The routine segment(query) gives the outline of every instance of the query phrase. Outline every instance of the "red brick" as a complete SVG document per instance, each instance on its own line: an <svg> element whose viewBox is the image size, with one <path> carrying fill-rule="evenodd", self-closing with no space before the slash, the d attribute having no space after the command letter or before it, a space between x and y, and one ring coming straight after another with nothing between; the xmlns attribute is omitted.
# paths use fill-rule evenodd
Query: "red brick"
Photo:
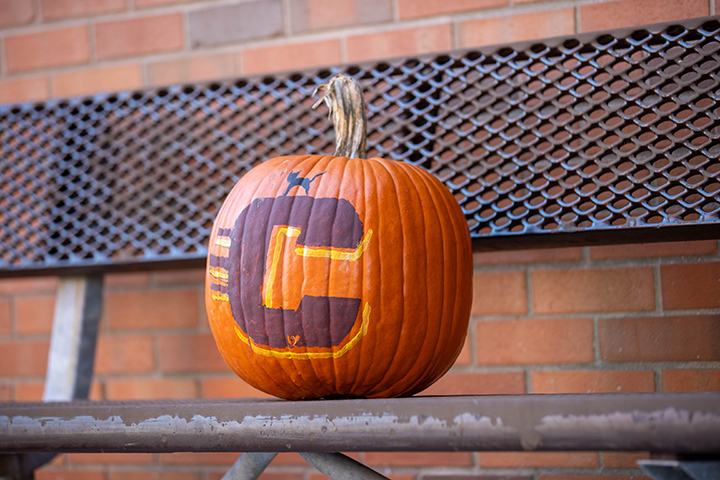
<svg viewBox="0 0 720 480"><path fill-rule="evenodd" d="M101 470L76 470L52 466L35 470L35 480L105 480L105 472Z"/></svg>
<svg viewBox="0 0 720 480"><path fill-rule="evenodd" d="M291 10L290 12L293 32L300 32L310 30L325 29L371 23L383 22L392 20L392 6L390 0L295 0L290 3Z"/></svg>
<svg viewBox="0 0 720 480"><path fill-rule="evenodd" d="M651 267L625 267L623 268L574 269L540 270L532 272L534 313L538 314L557 313L631 311L644 311L653 310L655 306L653 272Z"/></svg>
<svg viewBox="0 0 720 480"><path fill-rule="evenodd" d="M53 93L55 97L71 97L106 92L136 89L142 87L142 76L140 64L130 64L63 72L52 75Z"/></svg>
<svg viewBox="0 0 720 480"><path fill-rule="evenodd" d="M527 313L527 298L525 272L521 271L505 271L503 272L491 272L475 273L473 279L473 303L471 312L472 316L489 315L515 315Z"/></svg>
<svg viewBox="0 0 720 480"><path fill-rule="evenodd" d="M108 400L157 399L178 399L195 398L197 395L196 381L189 379L171 379L165 378L147 379L131 378L133 379L113 380L108 380L105 382L106 386L106 395Z"/></svg>
<svg viewBox="0 0 720 480"><path fill-rule="evenodd" d="M573 363L593 362L594 358L593 347L593 325L591 319L578 318L576 319L532 319L497 321L484 321L476 323L476 356L478 364L485 365L520 364Z"/></svg>
<svg viewBox="0 0 720 480"><path fill-rule="evenodd" d="M568 247L566 248L540 249L520 250L508 250L477 252L473 252L473 261L475 265L514 264L561 262L578 261L583 259L583 251L581 247Z"/></svg>
<svg viewBox="0 0 720 480"><path fill-rule="evenodd" d="M612 475L604 476L606 475L598 476L593 474L583 475L551 475L543 474L538 477L538 480L653 480L648 477L641 475Z"/></svg>
<svg viewBox="0 0 720 480"><path fill-rule="evenodd" d="M600 354L602 359L611 362L662 361L705 361L720 360L720 316L684 316L676 317L626 318L600 319L598 325Z"/></svg>
<svg viewBox="0 0 720 480"><path fill-rule="evenodd" d="M452 27L448 24L435 25L349 36L346 43L347 57L347 62L354 62L408 55L415 55L438 51L448 50L452 48Z"/></svg>
<svg viewBox="0 0 720 480"><path fill-rule="evenodd" d="M273 398L273 397L251 386L238 377L234 375L231 377L226 377L206 378L201 380L201 386L202 398Z"/></svg>
<svg viewBox="0 0 720 480"><path fill-rule="evenodd" d="M198 289L154 289L150 290L109 292L106 296L106 309L109 328L117 330L128 329L145 329L183 327L193 327L199 324L200 295Z"/></svg>
<svg viewBox="0 0 720 480"><path fill-rule="evenodd" d="M152 371L155 366L153 351L153 338L145 335L119 335L105 336L101 335L98 339L96 351L95 370L99 375L108 374L145 373Z"/></svg>
<svg viewBox="0 0 720 480"><path fill-rule="evenodd" d="M403 466L412 467L431 466L435 467L444 466L472 466L472 458L471 453L467 452L365 452L365 463L370 466L389 467L399 467Z"/></svg>
<svg viewBox="0 0 720 480"><path fill-rule="evenodd" d="M720 262L674 264L661 266L661 280L663 303L664 309L687 309L716 308L720 307Z"/></svg>
<svg viewBox="0 0 720 480"><path fill-rule="evenodd" d="M115 273L104 275L104 286L109 288L116 287L139 286L147 286L150 282L150 274L147 272L132 272L128 273Z"/></svg>
<svg viewBox="0 0 720 480"><path fill-rule="evenodd" d="M33 1L23 0L0 0L0 12L3 12L0 16L0 28L4 28L27 24L31 22L35 17L36 13Z"/></svg>
<svg viewBox="0 0 720 480"><path fill-rule="evenodd" d="M453 474L445 473L447 474L427 475L423 475L422 480L535 480L534 475L524 474L505 474L499 475L491 473L483 474L472 474L468 475L464 473Z"/></svg>
<svg viewBox="0 0 720 480"><path fill-rule="evenodd" d="M273 466L284 465L304 466L308 465L306 461L297 453L293 452L282 452L277 454L275 458L271 461ZM357 460L358 454L353 454Z"/></svg>
<svg viewBox="0 0 720 480"><path fill-rule="evenodd" d="M13 389L11 385L1 384L0 385L0 402L9 402L13 400Z"/></svg>
<svg viewBox="0 0 720 480"><path fill-rule="evenodd" d="M673 256L700 255L709 255L717 253L717 242L714 240L703 240L699 241L667 242L642 244L594 246L590 248L590 256L592 260L602 260L628 258L667 257Z"/></svg>
<svg viewBox="0 0 720 480"><path fill-rule="evenodd" d="M709 14L708 2L704 0L665 0L661 2L654 0L619 0L607 2L580 5L580 31L584 32L619 28L656 23L695 17L705 16Z"/></svg>
<svg viewBox="0 0 720 480"><path fill-rule="evenodd" d="M134 0L134 6L139 9L157 7L174 4L187 3L192 2L198 0Z"/></svg>
<svg viewBox="0 0 720 480"><path fill-rule="evenodd" d="M95 23L95 36L96 52L99 59L108 59L182 50L184 43L182 14L172 12L172 14L99 22Z"/></svg>
<svg viewBox="0 0 720 480"><path fill-rule="evenodd" d="M522 468L535 467L590 468L595 468L599 467L599 461L597 452L479 452L477 455L480 467L489 468Z"/></svg>
<svg viewBox="0 0 720 480"><path fill-rule="evenodd" d="M41 0L41 8L43 20L57 20L76 17L91 16L95 15L120 12L126 10L126 0L104 0L100 1L94 0Z"/></svg>
<svg viewBox="0 0 720 480"><path fill-rule="evenodd" d="M462 349L458 357L455 362L454 366L469 365L472 363L472 347L471 342L470 335L467 335Z"/></svg>
<svg viewBox="0 0 720 480"><path fill-rule="evenodd" d="M498 394L520 394L525 393L524 372L493 372L491 373L449 373L440 378L437 382L421 393L421 395L475 395Z"/></svg>
<svg viewBox="0 0 720 480"><path fill-rule="evenodd" d="M211 371L216 372L228 372L229 368L220 355L211 334L174 334L160 336L160 364L162 371L172 373L194 373Z"/></svg>
<svg viewBox="0 0 720 480"><path fill-rule="evenodd" d="M638 468L637 461L642 460L646 460L650 458L649 452L603 452L603 464L605 468Z"/></svg>
<svg viewBox="0 0 720 480"><path fill-rule="evenodd" d="M75 453L66 455L68 463L72 465L148 465L157 463L157 454L145 453Z"/></svg>
<svg viewBox="0 0 720 480"><path fill-rule="evenodd" d="M383 472L384 475L391 480L417 480L419 477L414 474L402 474ZM311 470L309 480L326 480L330 478L316 471ZM517 479L506 477L496 478L498 477L488 478L486 477L478 480L532 480L528 478ZM475 480L474 477L469 477L464 475L458 480ZM281 473L278 473L277 480L285 480L289 477L283 477ZM455 480L455 478L443 476L441 480ZM431 480L431 477L423 476L423 480ZM265 475L260 480L266 480Z"/></svg>
<svg viewBox="0 0 720 480"><path fill-rule="evenodd" d="M44 341L10 342L5 341L0 343L0 377L44 376L46 371L48 354L49 343Z"/></svg>
<svg viewBox="0 0 720 480"><path fill-rule="evenodd" d="M57 467L63 465L65 465L65 455L63 454L59 454L54 458L47 463L46 466L50 467L51 466Z"/></svg>
<svg viewBox="0 0 720 480"><path fill-rule="evenodd" d="M245 49L241 54L242 74L249 75L281 71L298 70L327 65L337 64L342 61L340 41L336 39L320 41L279 45Z"/></svg>
<svg viewBox="0 0 720 480"><path fill-rule="evenodd" d="M19 334L38 334L51 333L54 314L55 296L46 294L44 295L35 295L19 296L15 298L16 329Z"/></svg>
<svg viewBox="0 0 720 480"><path fill-rule="evenodd" d="M98 401L105 400L103 389L101 383L97 381L93 381L90 387L89 396L88 394L88 399L94 401Z"/></svg>
<svg viewBox="0 0 720 480"><path fill-rule="evenodd" d="M640 392L651 392L655 389L653 372L649 370L570 370L566 371L538 371L532 372L533 393L617 393Z"/></svg>
<svg viewBox="0 0 720 480"><path fill-rule="evenodd" d="M462 22L458 26L458 32L459 46L463 48L539 39L561 35L568 35L574 33L575 17L573 8L566 8L557 10L548 10L529 13L479 19Z"/></svg>
<svg viewBox="0 0 720 480"><path fill-rule="evenodd" d="M42 292L54 292L57 287L57 278L53 277L29 277L31 278L9 279L0 280L0 293L5 294L11 294L29 292L37 293Z"/></svg>
<svg viewBox="0 0 720 480"><path fill-rule="evenodd" d="M197 284L204 286L206 272L204 268L194 268L192 269L169 270L163 271L158 271L153 273L153 280L155 284Z"/></svg>
<svg viewBox="0 0 720 480"><path fill-rule="evenodd" d="M398 0L398 14L401 19L424 17L428 16L448 14L499 7L508 5L508 0L456 0L452 1L440 0Z"/></svg>
<svg viewBox="0 0 720 480"><path fill-rule="evenodd" d="M260 478L260 480L277 480L300 479L305 478L303 474L310 469L294 469L278 471L274 471L272 467L264 472ZM221 476L216 478L208 478L208 480L221 480Z"/></svg>
<svg viewBox="0 0 720 480"><path fill-rule="evenodd" d="M109 474L109 480L200 480L202 476L201 472L172 471L133 471L111 470Z"/></svg>
<svg viewBox="0 0 720 480"><path fill-rule="evenodd" d="M283 5L281 0L250 0L234 4L214 6L192 10L188 15L190 44L193 48L241 42L254 39L274 37L284 33Z"/></svg>
<svg viewBox="0 0 720 480"><path fill-rule="evenodd" d="M688 392L697 391L720 391L720 370L703 370L680 369L676 370L663 370L662 374L663 390L669 392L680 392L684 391Z"/></svg>
<svg viewBox="0 0 720 480"><path fill-rule="evenodd" d="M6 300L0 300L0 336L5 335L10 335L12 332L12 314L10 301Z"/></svg>
<svg viewBox="0 0 720 480"><path fill-rule="evenodd" d="M149 63L146 68L148 83L156 86L182 83L207 81L232 77L238 73L235 64L235 55L228 53L218 53L209 55L186 57ZM161 272L155 275L164 278L171 278L175 272Z"/></svg>
<svg viewBox="0 0 720 480"><path fill-rule="evenodd" d="M417 476L413 474L396 474L384 472L382 473L391 480L417 480ZM322 474L316 471L311 471L310 473L309 480L327 480L329 477ZM283 477L281 473L273 473L273 475L278 475L277 480L285 480L290 477ZM486 479L484 480L515 480L504 477L500 478ZM262 477L259 478L262 480L273 480L267 477L265 472ZM474 480L474 478L472 477L463 476L461 480ZM455 480L449 477L443 476L441 480ZM423 480L430 480L430 477L422 476ZM299 476L292 478L303 478L301 472ZM522 480L526 479L518 479Z"/></svg>
<svg viewBox="0 0 720 480"><path fill-rule="evenodd" d="M19 382L15 384L15 400L21 402L33 402L42 401L44 390L44 382L37 381L35 382Z"/></svg>
<svg viewBox="0 0 720 480"><path fill-rule="evenodd" d="M0 81L0 104L46 100L49 96L48 78L45 76L35 76L12 80L4 80Z"/></svg>
<svg viewBox="0 0 720 480"><path fill-rule="evenodd" d="M282 452L277 454L275 458L272 461L272 466L299 465L303 466L307 466L308 464L298 453L292 452ZM356 452L340 452L345 455L356 460L360 461L360 454Z"/></svg>
<svg viewBox="0 0 720 480"><path fill-rule="evenodd" d="M237 460L240 455L239 453L225 452L192 452L188 453L165 453L159 455L161 463L167 465L190 465L195 466L200 465L205 466L209 465L226 466L231 466Z"/></svg>
<svg viewBox="0 0 720 480"><path fill-rule="evenodd" d="M86 63L90 60L88 30L86 26L75 26L32 33L20 34L5 37L4 41L6 68L9 73Z"/></svg>

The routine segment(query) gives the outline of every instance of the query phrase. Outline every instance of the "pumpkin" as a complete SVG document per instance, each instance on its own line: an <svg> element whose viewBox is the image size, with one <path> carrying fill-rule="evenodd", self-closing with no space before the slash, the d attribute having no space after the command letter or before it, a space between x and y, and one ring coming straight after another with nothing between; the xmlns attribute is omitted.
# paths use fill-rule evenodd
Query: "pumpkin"
<svg viewBox="0 0 720 480"><path fill-rule="evenodd" d="M389 397L411 395L428 387L451 367L464 344L470 312L472 289L471 243L465 218L455 198L433 175L414 165L378 158L365 159L366 124L362 93L354 79L339 74L317 89L324 91L322 99L329 107L338 140L335 155L292 155L270 159L246 173L229 193L216 218L211 233L206 274L206 306L211 329L221 355L238 376L261 391L286 399Z"/></svg>

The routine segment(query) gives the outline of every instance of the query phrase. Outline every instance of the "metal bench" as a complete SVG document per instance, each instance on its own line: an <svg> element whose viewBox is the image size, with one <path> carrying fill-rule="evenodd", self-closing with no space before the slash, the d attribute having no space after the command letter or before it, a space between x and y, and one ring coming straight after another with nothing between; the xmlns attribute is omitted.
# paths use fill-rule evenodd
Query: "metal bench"
<svg viewBox="0 0 720 480"><path fill-rule="evenodd" d="M280 154L332 152L332 128L323 111L311 111L313 88L341 70L359 79L366 89L369 120L369 154L422 165L445 182L464 210L476 250L720 238L720 19L712 17L666 24L311 71L0 107L0 276L60 275L43 403L0 403L0 476L26 478L56 452L146 452L213 451L262 452L243 455L225 478L255 478L278 451L295 451L332 478L375 478L379 475L335 451L637 450L674 454L674 460L647 461L644 468L657 479L680 473L696 480L718 474L720 446L720 393L478 396L304 402L229 400L146 402L87 402L101 303L104 272L201 266L205 263L206 243L214 214L232 185L255 164Z"/></svg>

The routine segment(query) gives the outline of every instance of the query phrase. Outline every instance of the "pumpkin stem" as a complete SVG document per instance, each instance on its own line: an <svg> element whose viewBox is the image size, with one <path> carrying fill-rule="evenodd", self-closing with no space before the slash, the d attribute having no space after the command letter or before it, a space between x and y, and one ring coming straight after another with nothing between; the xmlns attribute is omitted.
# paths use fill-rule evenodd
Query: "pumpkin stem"
<svg viewBox="0 0 720 480"><path fill-rule="evenodd" d="M359 84L352 78L338 73L328 83L317 86L313 93L314 97L319 91L323 91L322 97L311 107L316 108L322 101L329 107L329 117L333 122L336 138L336 147L335 156L354 158L366 158L367 123L366 119L363 95Z"/></svg>

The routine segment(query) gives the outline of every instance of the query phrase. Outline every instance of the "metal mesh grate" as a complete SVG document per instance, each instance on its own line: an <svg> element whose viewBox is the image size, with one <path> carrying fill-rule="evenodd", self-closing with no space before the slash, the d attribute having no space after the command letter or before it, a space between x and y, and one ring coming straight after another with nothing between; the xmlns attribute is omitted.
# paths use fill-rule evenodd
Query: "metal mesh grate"
<svg viewBox="0 0 720 480"><path fill-rule="evenodd" d="M417 164L435 173L453 191L466 214L471 234L478 241L564 232L606 232L641 226L708 225L719 222L720 22L713 18L674 24L437 55L310 72L123 93L0 108L0 245L0 268L6 272L178 261L203 260L212 220L225 195L242 174L263 160L284 154L333 152L332 128L323 109L311 110L313 88L340 70L360 78L366 92L369 120L369 154Z"/></svg>

